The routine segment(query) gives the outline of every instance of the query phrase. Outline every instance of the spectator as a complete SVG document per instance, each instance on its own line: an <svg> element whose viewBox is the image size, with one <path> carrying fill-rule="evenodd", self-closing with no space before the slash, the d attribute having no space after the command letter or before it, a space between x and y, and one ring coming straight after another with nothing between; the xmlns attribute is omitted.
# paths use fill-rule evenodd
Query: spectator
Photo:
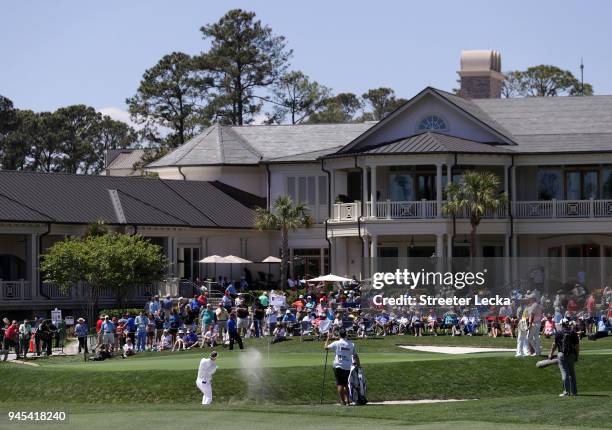
<svg viewBox="0 0 612 430"><path fill-rule="evenodd" d="M168 330L169 329L164 329L162 334L160 344L160 348L159 346L160 351L172 349L173 345L172 341L172 337Z"/></svg>
<svg viewBox="0 0 612 430"><path fill-rule="evenodd" d="M196 333L191 329L187 329L187 333L184 338L185 346L186 349L190 349L194 346L198 344L198 337Z"/></svg>
<svg viewBox="0 0 612 430"><path fill-rule="evenodd" d="M160 312L161 305L160 303L159 296L155 295L148 304L148 312L154 314L154 315Z"/></svg>
<svg viewBox="0 0 612 430"><path fill-rule="evenodd" d="M166 297L161 304L161 310L164 314L164 316L167 320L169 318L171 311L173 307L173 303L170 294L167 294Z"/></svg>
<svg viewBox="0 0 612 430"><path fill-rule="evenodd" d="M241 338L237 330L236 319L236 315L233 313L229 315L229 319L227 327L228 331L229 339L229 350L233 350L234 342L237 342L240 348L240 349L244 349L243 343Z"/></svg>
<svg viewBox="0 0 612 430"><path fill-rule="evenodd" d="M544 335L546 338L550 338L550 337L555 335L556 330L555 325L555 323L552 318L552 315L549 314L546 319L544 325Z"/></svg>
<svg viewBox="0 0 612 430"><path fill-rule="evenodd" d="M217 344L218 338L218 334L215 330L215 326L214 325L210 325L208 330L202 335L202 347L203 349L204 345L208 346L212 348L216 346Z"/></svg>
<svg viewBox="0 0 612 430"><path fill-rule="evenodd" d="M136 327L136 335L137 339L136 346L136 352L143 352L146 350L147 334L148 327L149 323L148 317L144 314L144 310L141 310L139 316L137 316L134 322Z"/></svg>
<svg viewBox="0 0 612 430"><path fill-rule="evenodd" d="M129 337L132 341L132 345L134 345L136 341L135 342L136 336L136 324L135 319L131 314L127 314L123 317L126 318L126 337Z"/></svg>
<svg viewBox="0 0 612 430"><path fill-rule="evenodd" d="M5 353L4 360L5 362L6 360L11 348L13 348L16 355L16 359L20 359L19 340L19 326L16 320L13 320L9 326L5 331L4 338L4 349Z"/></svg>
<svg viewBox="0 0 612 430"><path fill-rule="evenodd" d="M114 337L115 325L111 321L109 315L104 315L104 321L101 326L101 332L103 336L102 339L102 344L107 346L107 351L111 352L114 345Z"/></svg>
<svg viewBox="0 0 612 430"><path fill-rule="evenodd" d="M180 323L180 319L177 310L173 308L170 313L170 315L168 319L168 322L169 332L172 337L172 343L174 344L179 329Z"/></svg>
<svg viewBox="0 0 612 430"><path fill-rule="evenodd" d="M223 305L222 303L219 303L217 310L215 312L216 316L216 320L218 327L218 332L222 337L227 329L228 320L229 318L229 313Z"/></svg>
<svg viewBox="0 0 612 430"><path fill-rule="evenodd" d="M253 321L255 332L255 337L259 338L262 334L263 321L265 317L265 308L258 299L256 299L252 309L253 313Z"/></svg>
<svg viewBox="0 0 612 430"><path fill-rule="evenodd" d="M184 331L183 330L179 330L175 341L173 346L172 351L184 351L185 349Z"/></svg>
<svg viewBox="0 0 612 430"><path fill-rule="evenodd" d="M32 333L32 328L29 319L24 319L23 323L19 327L19 334L20 350L24 358L27 358L27 355L29 348L30 341Z"/></svg>
<svg viewBox="0 0 612 430"><path fill-rule="evenodd" d="M264 291L258 298L262 306L267 307L268 307L270 303L269 302L268 293Z"/></svg>
<svg viewBox="0 0 612 430"><path fill-rule="evenodd" d="M156 339L155 338L156 325L155 318L152 313L149 313L147 319L148 319L147 328L147 345L150 351L153 350L153 346Z"/></svg>
<svg viewBox="0 0 612 430"><path fill-rule="evenodd" d="M273 333L274 337L272 343L278 343L287 340L286 337L286 328L285 323L280 323L275 329Z"/></svg>
<svg viewBox="0 0 612 430"><path fill-rule="evenodd" d="M81 353L81 349L86 355L88 352L87 338L88 332L88 328L83 318L77 318L77 324L75 327L75 334L77 337L79 346L78 347L78 353Z"/></svg>
<svg viewBox="0 0 612 430"><path fill-rule="evenodd" d="M134 346L133 342L132 341L130 337L126 338L126 342L123 346L123 351L122 358L128 358L126 357L131 356L135 355Z"/></svg>
<svg viewBox="0 0 612 430"><path fill-rule="evenodd" d="M249 311L246 305L242 299L236 309L237 319L237 327L238 331L241 336L246 336L247 331L249 326Z"/></svg>
<svg viewBox="0 0 612 430"><path fill-rule="evenodd" d="M212 311L212 306L209 302L206 306L201 313L200 317L201 331L202 334L206 333L214 324L216 316L215 312ZM204 348L204 343L203 341L201 347Z"/></svg>

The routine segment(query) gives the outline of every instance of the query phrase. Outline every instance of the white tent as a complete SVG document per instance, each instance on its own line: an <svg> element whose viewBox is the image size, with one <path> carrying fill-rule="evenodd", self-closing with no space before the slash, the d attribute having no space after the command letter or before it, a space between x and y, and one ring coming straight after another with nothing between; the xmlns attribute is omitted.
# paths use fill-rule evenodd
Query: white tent
<svg viewBox="0 0 612 430"><path fill-rule="evenodd" d="M199 261L201 263L215 264L220 263L227 263L224 258L218 255L212 255L206 257Z"/></svg>
<svg viewBox="0 0 612 430"><path fill-rule="evenodd" d="M223 257L225 261L224 260L225 263L234 264L249 264L253 263L252 261L235 256L231 255L230 255Z"/></svg>
<svg viewBox="0 0 612 430"><path fill-rule="evenodd" d="M262 260L262 263L280 263L283 261L279 258L274 256L269 256Z"/></svg>
<svg viewBox="0 0 612 430"><path fill-rule="evenodd" d="M307 280L307 282L350 282L353 280L352 279L330 274L327 275L321 276Z"/></svg>

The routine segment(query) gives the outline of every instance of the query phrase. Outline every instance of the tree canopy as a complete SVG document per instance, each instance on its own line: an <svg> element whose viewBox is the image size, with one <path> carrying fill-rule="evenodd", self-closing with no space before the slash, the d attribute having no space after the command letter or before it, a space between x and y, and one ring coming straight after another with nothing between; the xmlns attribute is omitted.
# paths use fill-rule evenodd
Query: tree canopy
<svg viewBox="0 0 612 430"><path fill-rule="evenodd" d="M255 13L233 8L225 14L218 22L200 27L204 39L210 41L210 49L199 56L200 67L212 78L212 85L215 90L213 94L209 111L212 119L218 122L234 125L241 125L251 123L254 116L260 112L263 104L262 95L256 92L273 84L286 70L292 51L286 48L285 37L275 35L270 27L255 19Z"/></svg>
<svg viewBox="0 0 612 430"><path fill-rule="evenodd" d="M15 109L9 114L0 110L0 167L4 169L17 170L29 170L51 172L86 173L96 173L103 169L105 150L132 147L136 141L136 132L124 122L114 120L98 112L94 108L83 105L73 105L60 108L53 112L37 112Z"/></svg>
<svg viewBox="0 0 612 430"><path fill-rule="evenodd" d="M331 93L330 89L322 85L315 81L311 81L310 78L300 71L294 71L284 74L272 88L273 98L270 100L273 106L273 111L269 118L269 122L273 122L282 123L287 117L290 124L298 124L304 122L311 115L321 110L324 106Z"/></svg>
<svg viewBox="0 0 612 430"><path fill-rule="evenodd" d="M503 82L502 91L502 96L507 97L528 96L545 97L565 95L573 96L593 94L593 88L591 84L587 83L582 84L571 72L552 65L540 65L531 67L523 71L516 70L505 73L507 79Z"/></svg>
<svg viewBox="0 0 612 430"><path fill-rule="evenodd" d="M390 113L406 102L406 99L400 98L396 98L394 90L386 87L381 87L367 91L362 95L363 107L370 109L365 112L362 118L364 120L379 121L385 117Z"/></svg>
<svg viewBox="0 0 612 430"><path fill-rule="evenodd" d="M135 122L144 126L142 134L146 141L169 147L176 147L184 143L209 123L203 115L211 80L197 68L195 59L188 55L180 52L174 52L165 56L153 67L145 71L136 94L126 100L131 117Z"/></svg>
<svg viewBox="0 0 612 430"><path fill-rule="evenodd" d="M163 278L167 262L159 246L153 244L139 235L104 233L96 226L94 234L88 234L81 238L71 237L53 244L42 257L41 266L45 281L56 284L61 290L68 291L79 282L84 283L87 299L87 312L89 320L93 321L93 315L97 308L101 290L106 287L114 291L118 298L125 297L130 287L157 281Z"/></svg>

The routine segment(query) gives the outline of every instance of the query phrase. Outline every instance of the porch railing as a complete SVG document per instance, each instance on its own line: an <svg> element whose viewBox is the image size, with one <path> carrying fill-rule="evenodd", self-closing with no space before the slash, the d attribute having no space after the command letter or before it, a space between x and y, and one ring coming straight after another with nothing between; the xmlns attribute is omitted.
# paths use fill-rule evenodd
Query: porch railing
<svg viewBox="0 0 612 430"><path fill-rule="evenodd" d="M333 211L333 219L337 221L356 221L361 215L361 202L358 201L353 203L344 203L334 204Z"/></svg>
<svg viewBox="0 0 612 430"><path fill-rule="evenodd" d="M520 201L512 203L513 217L521 219L554 218L595 218L612 217L612 200L600 200L591 199L587 200L560 200L538 201ZM440 217L448 218L443 214L436 201L420 200L422 201L377 201L376 206L376 215L372 214L372 203L367 201L365 214L366 218L389 219L424 219L437 217L440 210ZM361 203L334 204L333 221L355 221L361 214ZM505 205L495 210L485 211L484 219L508 218L508 206ZM470 214L466 211L457 218L468 218Z"/></svg>
<svg viewBox="0 0 612 430"><path fill-rule="evenodd" d="M32 300L32 295L31 282L23 280L13 281L4 281L0 280L0 298L3 300Z"/></svg>
<svg viewBox="0 0 612 430"><path fill-rule="evenodd" d="M518 218L577 218L612 217L612 200L597 200L593 199L585 200L553 200L544 201L520 201L514 203L514 215Z"/></svg>

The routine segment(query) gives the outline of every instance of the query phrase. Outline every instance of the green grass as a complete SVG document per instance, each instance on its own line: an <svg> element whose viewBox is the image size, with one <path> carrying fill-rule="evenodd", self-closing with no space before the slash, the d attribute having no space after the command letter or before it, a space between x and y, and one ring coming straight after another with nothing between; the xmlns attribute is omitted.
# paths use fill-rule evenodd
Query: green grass
<svg viewBox="0 0 612 430"><path fill-rule="evenodd" d="M0 409L23 408L15 399L41 399L40 408L60 408L73 413L68 428L95 428L98 420L106 428L127 422L146 425L150 428L166 428L173 423L185 427L205 418L207 422L232 423L232 427L266 428L299 423L301 428L355 428L372 427L399 428L408 425L424 425L416 428L491 428L490 422L498 429L517 428L512 424L610 428L612 412L612 338L584 343L582 356L577 368L580 397L560 400L557 395L561 390L558 368L535 369L536 357L515 358L510 352L451 355L415 352L401 349L396 345L413 345L514 347L513 339L391 336L384 339L358 340L357 345L367 377L370 401L409 399L480 399L476 401L425 405L392 405L343 408L333 405L336 401L332 373L329 367L323 406L318 406L325 354L321 342L301 342L297 339L270 346L263 340L248 340L247 351L219 349L218 370L214 379L215 405L203 411L200 404L201 396L195 385L196 371L199 360L208 350L173 353L145 353L129 359L115 359L103 362L84 362L78 357L55 357L37 360L38 367L0 363ZM254 349L261 353L262 369L256 372L262 383L250 389L245 380L253 377L240 372L241 360L249 362ZM107 404L114 411L109 417L104 411ZM4 414L0 419L0 428L7 423Z"/></svg>

